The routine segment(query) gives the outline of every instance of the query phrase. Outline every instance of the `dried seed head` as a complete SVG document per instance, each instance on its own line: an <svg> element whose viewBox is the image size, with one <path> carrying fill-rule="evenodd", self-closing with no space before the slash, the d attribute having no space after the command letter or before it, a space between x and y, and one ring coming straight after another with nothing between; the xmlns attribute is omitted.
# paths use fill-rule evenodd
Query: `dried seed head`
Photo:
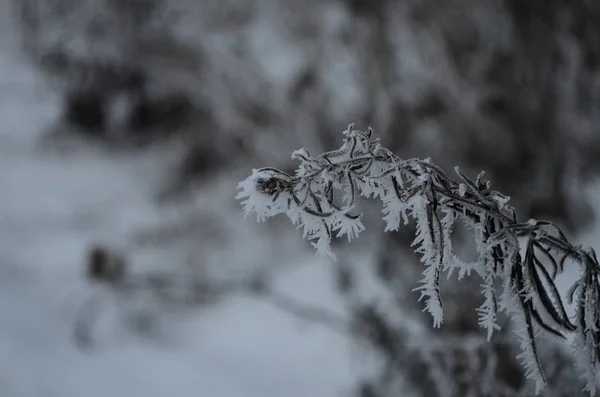
<svg viewBox="0 0 600 397"><path fill-rule="evenodd" d="M263 193L270 195L273 195L281 191L281 183L276 178L272 177L270 178L261 178L256 180L256 188L258 192Z"/></svg>

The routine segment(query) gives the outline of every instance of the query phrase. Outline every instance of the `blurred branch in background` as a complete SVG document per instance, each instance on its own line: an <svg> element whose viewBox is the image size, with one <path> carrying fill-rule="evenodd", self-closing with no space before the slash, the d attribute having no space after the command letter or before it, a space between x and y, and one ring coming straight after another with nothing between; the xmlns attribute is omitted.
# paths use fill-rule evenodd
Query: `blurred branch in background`
<svg viewBox="0 0 600 397"><path fill-rule="evenodd" d="M102 294L94 294L79 308L73 331L73 335L77 346L83 349L91 348L94 344L93 335L95 322L102 316L102 306L108 304L110 299L114 301L117 309L127 307L129 302L149 294L159 301L152 313L146 313L146 322L134 330L143 334L152 332L152 316L160 316L166 311L196 310L204 306L214 304L223 299L240 296L262 300L278 309L302 320L322 325L347 337L352 335L349 321L339 314L295 300L275 290L269 285L269 274L259 274L250 279L237 282L227 282L209 279L197 274L179 274L175 272L151 272L147 274L133 275L127 271L127 262L121 255L105 247L97 246L90 248L85 268L88 281L104 290Z"/></svg>
<svg viewBox="0 0 600 397"><path fill-rule="evenodd" d="M390 149L404 157L430 157L444 168L457 165L470 172L484 168L504 193L517 198L516 207L524 216L550 219L563 224L574 232L584 227L592 212L576 193L598 165L595 153L600 144L597 132L599 93L596 42L600 9L587 1L555 2L541 8L535 1L488 0L484 1L311 1L300 6L290 0L185 1L139 0L124 3L107 0L14 0L14 7L20 28L24 53L64 98L64 119L81 133L134 146L167 140L184 140L191 147L180 184L205 176L206 170L228 166L231 158L270 158L280 169L290 165L286 154L299 146L322 152L336 140L332 133L351 120L376 128L390 143ZM121 124L111 125L112 113L118 98L125 98L126 110Z"/></svg>

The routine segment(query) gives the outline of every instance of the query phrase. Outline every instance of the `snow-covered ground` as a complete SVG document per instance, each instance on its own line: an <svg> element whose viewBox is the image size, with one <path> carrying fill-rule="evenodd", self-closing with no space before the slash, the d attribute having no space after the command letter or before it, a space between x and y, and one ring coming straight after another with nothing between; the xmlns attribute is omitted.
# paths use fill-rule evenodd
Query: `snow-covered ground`
<svg viewBox="0 0 600 397"><path fill-rule="evenodd" d="M104 325L97 349L90 352L77 350L72 339L75 311L91 293L82 276L83 252L94 242L125 246L130 251L132 264L141 266L179 266L185 259L181 247L142 245L135 233L157 227L177 214L177 208L162 208L153 198L166 170L170 154L168 150L120 156L89 147L82 143L75 148L55 150L40 142L39 137L46 132L59 111L56 101L26 64L18 59L9 44L8 36L4 36L0 61L0 257L0 397L135 397L163 397L200 395L208 397L346 396L356 374L352 367L351 346L347 339L322 326L302 322L261 299L236 297L214 307L199 308L198 313L176 322L167 331L168 344L118 333L118 323ZM202 252L191 258L200 258L224 273L234 273L261 263L280 260L295 261L275 283L286 294L343 313L343 307L331 289L329 271L324 264L315 261L311 251L295 259L285 252L294 252L287 237L262 234L251 221L242 221L240 208L233 201L235 183L230 182L219 193L200 198L196 204L199 213L210 214L217 225L206 233ZM234 210L230 219L221 219L231 206ZM209 239L215 230L221 234L213 242ZM237 222L239 227L235 235L231 231Z"/></svg>
<svg viewBox="0 0 600 397"><path fill-rule="evenodd" d="M97 397L112 396L186 396L191 395L241 397L264 396L343 396L352 383L352 372L348 341L331 330L310 324L304 324L264 302L240 298L232 300L220 308L199 313L197 317L180 325L180 329L169 334L175 340L165 345L131 338L116 344L114 337L94 351L86 353L76 350L70 337L72 333L70 319L47 302L61 285L14 281L3 277L0 309L0 394L7 397L26 396ZM319 299L319 304L335 299L327 293L326 273L315 267L305 269L287 282L296 295L305 295L304 288L309 288L313 299Z"/></svg>

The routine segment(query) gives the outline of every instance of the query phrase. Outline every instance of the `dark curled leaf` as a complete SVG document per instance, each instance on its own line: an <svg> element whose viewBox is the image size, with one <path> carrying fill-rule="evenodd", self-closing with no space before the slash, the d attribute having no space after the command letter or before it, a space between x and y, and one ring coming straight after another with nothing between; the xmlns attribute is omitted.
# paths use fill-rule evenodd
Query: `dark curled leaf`
<svg viewBox="0 0 600 397"><path fill-rule="evenodd" d="M326 189L325 188L325 193L327 198L327 202L332 206L334 206L333 199L334 198L333 195L334 194L333 183L334 182L330 181L329 182Z"/></svg>
<svg viewBox="0 0 600 397"><path fill-rule="evenodd" d="M277 174L282 177L289 179L291 178L291 176L283 171L280 170L276 168L270 167L264 167L257 170L260 172L271 172Z"/></svg>
<svg viewBox="0 0 600 397"><path fill-rule="evenodd" d="M435 228L438 232L434 241L437 241L438 253L438 263L442 266L444 259L444 248L445 242L443 239L442 225L438 215L433 209L432 211L432 215L435 222Z"/></svg>
<svg viewBox="0 0 600 397"><path fill-rule="evenodd" d="M334 166L335 165L330 159L328 156L322 156L321 158L325 160L330 166Z"/></svg>
<svg viewBox="0 0 600 397"><path fill-rule="evenodd" d="M440 287L440 271L443 260L443 243L440 239L441 235L441 224L437 215L434 211L434 208L432 204L427 204L426 208L428 223L428 231L433 245L438 252L437 253L436 264L429 264L430 266L434 266L434 296L430 299L435 299L440 308L444 306L441 299L439 285ZM436 234L436 230L440 232ZM434 221L435 218L438 221Z"/></svg>
<svg viewBox="0 0 600 397"><path fill-rule="evenodd" d="M433 221L433 219L435 215L434 210L434 206L431 204L427 204L426 208L429 232L430 237L434 246L437 246L436 236L435 229L435 225Z"/></svg>
<svg viewBox="0 0 600 397"><path fill-rule="evenodd" d="M357 170L353 171L358 175L364 175L368 173L370 171L374 161L372 159L362 167L362 169Z"/></svg>
<svg viewBox="0 0 600 397"><path fill-rule="evenodd" d="M333 201L329 202L328 200L328 204L332 207L334 212L342 212L344 211L343 208L342 208L334 202Z"/></svg>
<svg viewBox="0 0 600 397"><path fill-rule="evenodd" d="M551 231L552 231L557 234L562 241L567 242L568 242L566 236L562 231L554 222L542 220L536 220L536 226L546 226L550 227Z"/></svg>
<svg viewBox="0 0 600 397"><path fill-rule="evenodd" d="M599 265L597 258L596 253L593 249L590 249L586 250L580 250L585 253L585 257L586 263L589 266L593 266L596 272L600 271L600 263Z"/></svg>
<svg viewBox="0 0 600 397"><path fill-rule="evenodd" d="M397 180L396 181L396 177L392 175L390 178L391 178L391 182L395 193L398 200L403 201L401 190L401 189Z"/></svg>
<svg viewBox="0 0 600 397"><path fill-rule="evenodd" d="M327 218L335 214L335 211L327 212L322 212L316 211L310 208L306 207L302 209L308 214L322 218Z"/></svg>
<svg viewBox="0 0 600 397"><path fill-rule="evenodd" d="M487 217L487 221L485 224L484 237L488 242L490 238L492 236L497 232L498 228L495 222L494 218ZM494 268L494 272L497 272L502 256L501 244L496 244L491 247L492 252L491 254Z"/></svg>
<svg viewBox="0 0 600 397"><path fill-rule="evenodd" d="M437 177L433 179L433 180L437 188L438 189L445 192L450 192L450 193L458 196L459 194L459 185L458 185L449 179L441 178ZM443 194L441 197L446 198Z"/></svg>
<svg viewBox="0 0 600 397"><path fill-rule="evenodd" d="M572 256L572 253L568 252L563 254L559 262L558 261L559 265L560 272L562 272L564 270L564 266L567 259Z"/></svg>
<svg viewBox="0 0 600 397"><path fill-rule="evenodd" d="M297 197L294 192L294 200L295 200L297 205L299 206L303 206L307 203L308 199L310 196L310 185L306 185L308 186L305 186L306 192L304 198L300 201L298 203L297 198Z"/></svg>
<svg viewBox="0 0 600 397"><path fill-rule="evenodd" d="M565 251L572 251L575 249L574 248L571 244L556 237L551 235L545 235L541 237L540 236L540 240L548 241L552 241L555 245L560 247Z"/></svg>
<svg viewBox="0 0 600 397"><path fill-rule="evenodd" d="M421 167L425 168L423 169L428 169L433 172L437 179L442 180L447 180L449 179L446 174L442 168L430 162L420 161L419 163Z"/></svg>
<svg viewBox="0 0 600 397"><path fill-rule="evenodd" d="M354 220L358 219L362 217L362 214L355 214L355 215L347 213L344 213L344 216L349 219Z"/></svg>
<svg viewBox="0 0 600 397"><path fill-rule="evenodd" d="M464 183L470 188L472 193L483 203L489 204L490 200L481 193L480 188L476 182L475 182L464 173L460 169L459 167L455 167L455 171Z"/></svg>
<svg viewBox="0 0 600 397"><path fill-rule="evenodd" d="M327 223L323 221L323 224L326 231L327 237L330 241L332 238L332 234L331 229Z"/></svg>
<svg viewBox="0 0 600 397"><path fill-rule="evenodd" d="M299 199L296 193L297 192L291 191L293 192L290 192L291 199L292 199L296 205L296 206L300 206L304 203L301 202L303 201ZM288 208L291 204L291 200L290 200L288 204Z"/></svg>
<svg viewBox="0 0 600 397"><path fill-rule="evenodd" d="M554 313L549 311L555 321L564 326L567 330L572 331L576 330L576 325L572 324L565 309L559 292L550 275L543 264L536 258L534 258L536 267L532 271L536 273L537 288L541 291L540 298L545 306L549 305L558 311ZM537 273L536 268L537 268L544 279L546 283L544 287Z"/></svg>
<svg viewBox="0 0 600 397"><path fill-rule="evenodd" d="M561 326L569 330L572 328L567 315L559 309L557 309L551 297L550 297L541 280L534 263L527 263L529 273L532 280L532 285L535 290L535 293L539 300L542 307L552 320L557 326ZM542 319L539 324L544 323L543 325L552 328L549 324L545 324ZM555 331L558 333L562 336L559 331ZM534 258L534 262L538 260Z"/></svg>
<svg viewBox="0 0 600 397"><path fill-rule="evenodd" d="M551 264L553 269L552 274L552 279L553 281L556 277L558 273L559 269L559 265L558 263L552 254L542 245L538 242L534 240L533 245L534 243L534 247L542 253L544 257L548 259L549 264Z"/></svg>
<svg viewBox="0 0 600 397"><path fill-rule="evenodd" d="M308 193L312 199L315 206L316 206L318 214L319 213L323 213L322 207L319 199L313 191L309 187ZM328 215L329 216L332 214Z"/></svg>
<svg viewBox="0 0 600 397"><path fill-rule="evenodd" d="M543 370L542 369L536 342L535 332L532 319L531 301L527 302L522 292L525 288L522 271L520 266L513 266L513 275L512 279L519 292L517 298L518 301L521 307L521 310L525 320L528 337L528 343L534 357L534 364L537 368L537 372L539 373L544 384L548 383Z"/></svg>
<svg viewBox="0 0 600 397"><path fill-rule="evenodd" d="M525 254L524 263L526 265L533 263L534 251L534 243L533 245L534 240L530 238L527 242L527 246Z"/></svg>
<svg viewBox="0 0 600 397"><path fill-rule="evenodd" d="M591 287L591 269L587 268L584 273L584 277L583 277L579 292L580 292L580 298L578 301L578 316L580 323L580 328L582 332L587 332L588 326L589 326L586 321L586 297Z"/></svg>
<svg viewBox="0 0 600 397"><path fill-rule="evenodd" d="M350 150L350 158L354 158L355 156L355 152L357 144L357 138L354 136L349 136Z"/></svg>
<svg viewBox="0 0 600 397"><path fill-rule="evenodd" d="M543 236L545 237L541 237L538 241L542 244L545 244L552 248L552 249L556 250L560 252L566 252L573 251L573 249L569 244L562 241L551 236Z"/></svg>
<svg viewBox="0 0 600 397"><path fill-rule="evenodd" d="M491 291L492 295L492 305L494 313L498 313L498 303L496 293L494 290Z"/></svg>
<svg viewBox="0 0 600 397"><path fill-rule="evenodd" d="M309 152L305 149L303 154L298 152L293 156L293 158L302 160L303 161L307 162L311 161Z"/></svg>
<svg viewBox="0 0 600 397"><path fill-rule="evenodd" d="M346 177L348 181L350 194L351 194L351 198L349 204L347 205L351 206L354 205L356 192L355 185L351 174L347 172Z"/></svg>
<svg viewBox="0 0 600 397"><path fill-rule="evenodd" d="M410 176L414 177L418 177L418 174L414 173L415 174L406 171L408 170L398 168L396 167L392 167L385 171L384 171L377 175L370 175L369 178L373 180L381 179L399 171L403 171L408 173Z"/></svg>
<svg viewBox="0 0 600 397"><path fill-rule="evenodd" d="M531 302L530 300L527 304L531 313L533 318L538 326L539 326L547 332L561 339L566 340L566 338L563 334L546 324L541 317Z"/></svg>
<svg viewBox="0 0 600 397"><path fill-rule="evenodd" d="M581 286L581 282L580 280L576 280L578 281L574 282L567 292L567 295L568 303L572 305L575 299L575 294L579 289Z"/></svg>

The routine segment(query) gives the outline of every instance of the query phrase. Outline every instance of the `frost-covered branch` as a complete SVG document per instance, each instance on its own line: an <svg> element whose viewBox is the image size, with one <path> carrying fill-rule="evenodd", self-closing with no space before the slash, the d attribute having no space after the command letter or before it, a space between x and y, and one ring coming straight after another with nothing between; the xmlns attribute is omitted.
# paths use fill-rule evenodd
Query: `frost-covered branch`
<svg viewBox="0 0 600 397"><path fill-rule="evenodd" d="M401 223L407 224L410 217L416 221L417 231L413 245L425 266L419 289L427 311L432 314L434 326L439 327L443 319L443 306L440 291L440 274L457 272L459 278L474 272L481 276L484 302L478 309L479 323L487 332L488 340L499 327L496 320L499 312L503 312L513 319L522 349L521 358L528 378L535 380L537 393L547 383L538 354L537 340L541 331L564 339L566 333L574 332L577 351L590 394L595 395L600 345L599 275L600 267L594 249L571 245L561 230L551 222L534 220L523 223L517 221L515 210L508 204L509 198L491 189L491 184L481 172L474 180L459 169L455 169L459 182L454 181L443 170L426 159L401 159L374 139L370 129L366 132L355 130L351 124L344 134L344 142L340 149L313 157L303 148L292 155L301 163L293 176L274 168L257 169L239 185L238 199L242 200L245 216L255 213L259 222L279 214L286 214L295 226L302 229L304 238L312 240L318 254L335 258L330 248L333 236L354 239L364 228L360 215L353 212L358 195L381 199L386 231L398 230ZM567 259L580 265L582 276L570 290L570 300L576 299L578 309L573 320L568 317L554 279L563 270ZM452 228L457 220L462 220L473 232L479 259L467 264L455 254L451 243Z"/></svg>

